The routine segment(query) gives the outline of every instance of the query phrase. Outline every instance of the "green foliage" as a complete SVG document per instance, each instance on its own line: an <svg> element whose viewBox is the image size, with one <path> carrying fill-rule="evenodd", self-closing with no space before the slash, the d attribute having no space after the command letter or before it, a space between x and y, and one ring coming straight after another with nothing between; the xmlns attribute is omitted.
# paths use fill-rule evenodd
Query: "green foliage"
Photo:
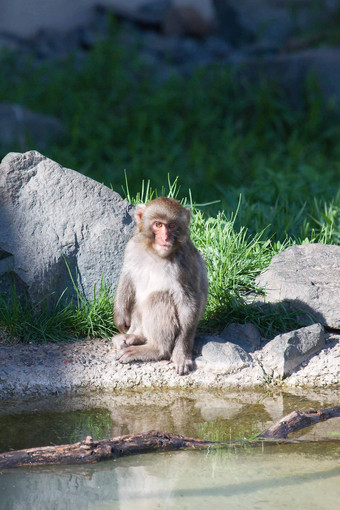
<svg viewBox="0 0 340 510"><path fill-rule="evenodd" d="M77 294L77 305L72 307L72 317L74 326L81 336L92 337L111 337L117 330L113 324L113 297L107 287L102 280L98 294L94 288L94 292L93 299L88 300L81 296L76 288Z"/></svg>
<svg viewBox="0 0 340 510"><path fill-rule="evenodd" d="M26 343L31 342L63 341L83 337L110 337L117 331L114 326L112 317L113 299L102 280L99 292L94 291L93 299L87 300L80 295L77 289L77 303L62 304L62 296L53 308L49 307L44 299L34 307L27 298L17 298L15 287L10 298L0 293L0 331L2 338L12 340L17 339Z"/></svg>
<svg viewBox="0 0 340 510"><path fill-rule="evenodd" d="M320 231L315 201L322 210L335 200L338 189L340 142L340 126L331 112L324 108L316 82L312 75L308 79L298 107L290 105L283 91L277 86L264 81L256 85L240 81L229 67L211 66L200 69L192 76L183 78L175 75L164 83L155 76L155 71L139 60L132 49L117 45L116 39L118 28L113 21L111 37L93 47L83 62L72 56L65 61L39 64L5 55L1 56L0 100L18 102L39 112L53 114L61 118L68 129L69 136L64 145L49 148L45 153L67 167L80 171L119 190L127 175L130 186L129 195L136 198L140 182L149 180L160 191L169 174L172 181L179 175L183 196L187 196L190 188L197 202L220 201L220 208L230 215L236 208L241 193L244 204L236 222L254 233L266 228L267 235L282 241L288 236L317 239ZM339 224L332 224L329 242L336 242Z"/></svg>
<svg viewBox="0 0 340 510"><path fill-rule="evenodd" d="M71 306L62 307L58 304L53 310L47 308L46 303L40 303L40 305L33 307L27 298L18 298L15 287L13 287L12 295L8 298L5 294L0 294L0 327L2 331L2 337L10 339L17 339L25 342L36 341L42 342L49 341L62 341L77 336L73 327Z"/></svg>
<svg viewBox="0 0 340 510"><path fill-rule="evenodd" d="M222 329L226 324L233 322L243 323L250 322L256 325L264 336L271 337L280 332L291 330L300 326L295 316L286 312L282 306L261 308L253 303L256 296L260 291L255 284L255 278L264 268L268 266L272 257L291 243L278 243L274 245L270 240L265 238L265 231L251 236L243 226L238 231L235 227L237 214L228 220L225 214L220 212L216 217L205 218L201 211L194 209L191 227L192 239L203 255L207 265L209 280L209 297L206 312L202 322L202 328L210 331Z"/></svg>

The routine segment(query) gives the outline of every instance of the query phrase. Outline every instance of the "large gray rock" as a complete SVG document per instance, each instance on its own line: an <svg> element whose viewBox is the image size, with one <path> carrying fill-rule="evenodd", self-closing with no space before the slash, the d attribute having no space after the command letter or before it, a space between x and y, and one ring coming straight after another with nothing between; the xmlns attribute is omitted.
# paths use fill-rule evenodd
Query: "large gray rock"
<svg viewBox="0 0 340 510"><path fill-rule="evenodd" d="M121 267L124 248L134 229L133 208L115 192L93 180L74 171L65 168L35 151L24 153L9 153L0 164L0 289L5 292L13 281L21 292L24 288L34 303L45 297L49 303L54 303L66 288L65 298L75 297L75 293L66 263L81 294L87 298L93 297L94 288L99 290L102 278L111 289L115 286Z"/></svg>
<svg viewBox="0 0 340 510"><path fill-rule="evenodd" d="M294 246L274 256L268 268L257 277L256 281L257 285L265 289L266 302L283 302L295 309L311 314L315 320L328 327L340 329L340 246L316 244L308 244L310 245Z"/></svg>
<svg viewBox="0 0 340 510"><path fill-rule="evenodd" d="M266 374L270 378L284 378L293 370L306 360L310 356L318 352L323 348L325 343L324 334L324 330L320 323L306 327L277 336L263 347L258 356Z"/></svg>

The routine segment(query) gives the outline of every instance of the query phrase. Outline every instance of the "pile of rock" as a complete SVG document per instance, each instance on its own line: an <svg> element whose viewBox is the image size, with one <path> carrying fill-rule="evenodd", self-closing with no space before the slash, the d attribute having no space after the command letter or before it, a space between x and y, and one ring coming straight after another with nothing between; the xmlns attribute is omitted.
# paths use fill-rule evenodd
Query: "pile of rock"
<svg viewBox="0 0 340 510"><path fill-rule="evenodd" d="M72 52L78 56L87 51L99 40L108 35L110 28L107 13L112 11L119 19L119 31L118 44L136 49L152 68L152 72L164 79L174 73L189 74L199 67L214 63L236 66L245 77L252 81L260 76L266 75L278 81L289 90L291 97L298 101L306 76L311 72L319 82L322 93L327 101L334 98L336 103L340 98L339 72L340 52L338 48L317 47L328 27L332 27L340 8L339 2L327 1L319 3L296 0L293 9L286 3L273 0L244 0L240 2L233 0L136 0L127 2L123 0L102 0L96 9L94 0L69 4L63 0L55 0L54 9L58 10L58 16L52 16L52 12L37 9L39 20L35 16L30 30L29 21L33 8L26 12L24 4L18 3L17 10L24 9L26 24L17 27L16 23L20 16L15 10L15 20L9 19L6 26L1 25L6 22L5 17L0 21L0 46L9 47L23 53L34 54L38 59L45 58L52 60L65 56ZM34 0L37 5L45 0Z"/></svg>

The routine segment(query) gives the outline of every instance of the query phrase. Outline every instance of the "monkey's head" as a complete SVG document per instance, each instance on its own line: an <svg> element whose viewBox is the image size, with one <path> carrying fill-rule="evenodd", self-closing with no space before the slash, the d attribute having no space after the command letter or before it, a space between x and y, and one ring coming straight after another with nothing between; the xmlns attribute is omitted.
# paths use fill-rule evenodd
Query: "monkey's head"
<svg viewBox="0 0 340 510"><path fill-rule="evenodd" d="M159 197L151 201L147 205L143 204L138 205L136 209L136 219L139 233L141 234L147 243L157 254L163 258L167 258L172 254L188 239L189 231L189 226L191 214L189 209L184 207L175 199L163 197Z"/></svg>

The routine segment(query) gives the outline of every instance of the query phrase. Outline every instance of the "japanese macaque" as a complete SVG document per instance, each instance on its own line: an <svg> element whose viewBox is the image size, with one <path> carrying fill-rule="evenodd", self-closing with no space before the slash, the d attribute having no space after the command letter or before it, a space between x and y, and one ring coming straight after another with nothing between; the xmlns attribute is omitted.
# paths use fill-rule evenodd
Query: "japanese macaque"
<svg viewBox="0 0 340 510"><path fill-rule="evenodd" d="M177 373L181 375L186 374L193 369L192 353L195 335L198 324L206 305L208 286L206 267L200 254L193 244L189 236L190 210L182 206L178 201L171 198L160 197L144 205L139 205L136 209L136 218L138 231L127 244L122 271L117 288L114 305L114 321L120 333L112 338L119 350L116 359L123 363L141 360L146 361L169 359L174 363Z"/></svg>

